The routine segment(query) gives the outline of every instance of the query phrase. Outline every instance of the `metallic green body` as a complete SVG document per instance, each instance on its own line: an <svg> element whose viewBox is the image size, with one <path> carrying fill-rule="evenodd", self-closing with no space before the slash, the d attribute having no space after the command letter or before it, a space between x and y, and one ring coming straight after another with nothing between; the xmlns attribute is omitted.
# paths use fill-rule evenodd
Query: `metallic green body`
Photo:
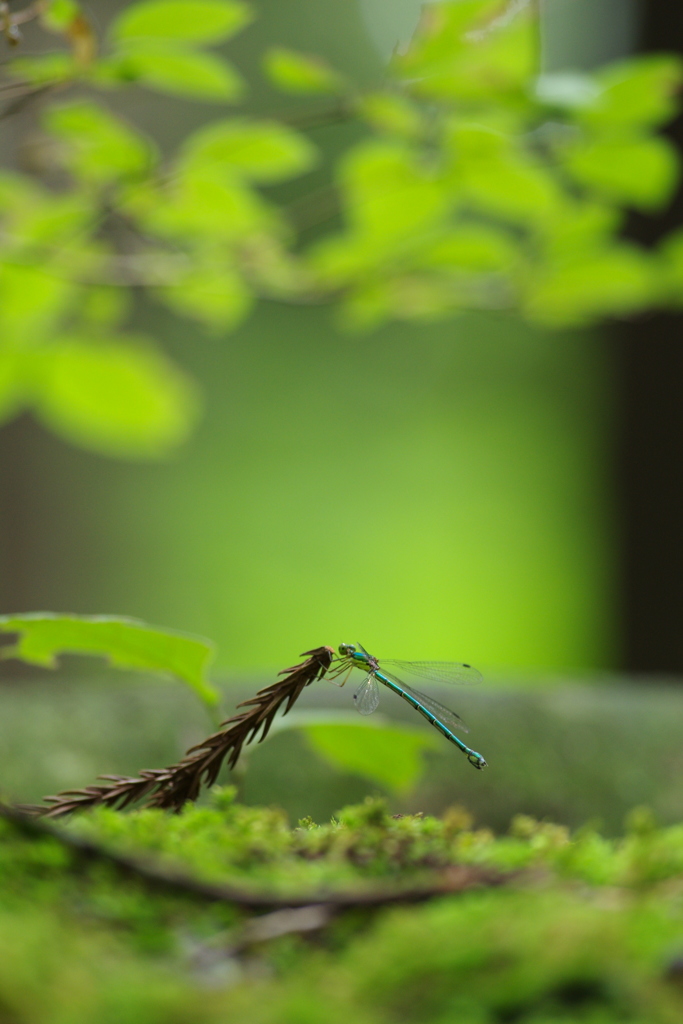
<svg viewBox="0 0 683 1024"><path fill-rule="evenodd" d="M446 738L460 749L475 768L482 769L488 765L483 756L469 747L455 735L453 731L419 700L419 694L414 693L399 680L391 677L383 671L379 662L359 645L341 644L339 648L339 665L335 675L341 675L347 667L350 669L354 667L361 669L405 700Z"/></svg>

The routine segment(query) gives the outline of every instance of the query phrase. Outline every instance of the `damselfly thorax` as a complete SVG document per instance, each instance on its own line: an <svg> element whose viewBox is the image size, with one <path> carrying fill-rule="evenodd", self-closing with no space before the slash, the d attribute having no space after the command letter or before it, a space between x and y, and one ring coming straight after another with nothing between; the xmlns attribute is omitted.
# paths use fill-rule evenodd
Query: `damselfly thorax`
<svg viewBox="0 0 683 1024"><path fill-rule="evenodd" d="M379 661L371 655L360 645L347 644L343 643L339 647L339 653L333 660L331 668L327 673L327 678L338 686L343 687L354 667L372 674L379 670Z"/></svg>

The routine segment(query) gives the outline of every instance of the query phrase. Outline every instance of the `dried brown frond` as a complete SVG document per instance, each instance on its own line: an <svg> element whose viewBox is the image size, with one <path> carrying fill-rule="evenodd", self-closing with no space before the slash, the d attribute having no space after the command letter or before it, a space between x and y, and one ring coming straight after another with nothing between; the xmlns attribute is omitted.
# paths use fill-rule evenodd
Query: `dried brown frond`
<svg viewBox="0 0 683 1024"><path fill-rule="evenodd" d="M244 745L258 739L260 743L267 735L277 712L282 708L284 715L290 710L306 686L322 678L330 666L335 651L327 646L302 653L306 660L278 674L286 677L258 691L256 695L237 706L246 709L223 722L221 729L187 751L181 761L166 768L143 770L135 777L108 775L99 776L109 784L88 786L43 798L49 806L37 805L23 806L22 811L35 816L57 818L100 805L121 809L146 798L146 806L178 811L188 801L196 800L203 786L213 786L225 759L230 768L234 768Z"/></svg>

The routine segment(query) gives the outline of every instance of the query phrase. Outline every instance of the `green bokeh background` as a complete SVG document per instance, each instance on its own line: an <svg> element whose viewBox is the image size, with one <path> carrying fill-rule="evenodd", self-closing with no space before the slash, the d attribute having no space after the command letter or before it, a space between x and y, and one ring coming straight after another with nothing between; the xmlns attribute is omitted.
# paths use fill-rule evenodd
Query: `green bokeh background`
<svg viewBox="0 0 683 1024"><path fill-rule="evenodd" d="M400 657L462 658L493 669L606 666L613 655L605 393L608 389L601 349L593 337L571 335L549 338L510 319L465 318L452 324L414 329L391 327L369 338L340 336L333 331L327 313L267 306L230 339L187 346L185 324L154 324L205 387L206 417L197 434L175 462L160 466L113 464L46 444L44 470L56 492L65 469L69 478L59 549L44 553L53 560L51 607L122 612L206 634L218 640L221 667L277 664L311 645L360 638L370 649Z"/></svg>
<svg viewBox="0 0 683 1024"><path fill-rule="evenodd" d="M21 426L21 586L4 584L7 611L43 609L127 614L207 635L218 642L220 673L287 664L298 652L315 645L358 639L381 656L469 660L493 674L611 667L617 659L615 562L618 541L609 474L612 400L608 351L597 333L542 333L509 316L467 316L439 325L393 326L365 337L337 333L329 310L263 304L245 326L225 338L209 338L185 322L145 305L136 311L132 327L152 332L199 382L205 394L206 415L192 440L168 464L111 462L65 446L30 424ZM366 85L381 76L383 56L412 21L420 5L404 0L398 13L387 0L327 0L323 9L317 0L261 0L254 25L227 47L253 85L247 108L258 113L292 108L292 100L269 92L259 72L257 57L272 42L319 54ZM547 0L545 30L546 62L557 69L615 57L628 45L629 3L623 6L619 39L602 30L614 13L609 0L591 4ZM226 114L220 109L134 91L109 100L170 149L199 123ZM317 129L311 136L328 156L344 147L358 129L343 125ZM322 181L323 169L286 188L292 198ZM101 25L121 3L103 2L94 13Z"/></svg>

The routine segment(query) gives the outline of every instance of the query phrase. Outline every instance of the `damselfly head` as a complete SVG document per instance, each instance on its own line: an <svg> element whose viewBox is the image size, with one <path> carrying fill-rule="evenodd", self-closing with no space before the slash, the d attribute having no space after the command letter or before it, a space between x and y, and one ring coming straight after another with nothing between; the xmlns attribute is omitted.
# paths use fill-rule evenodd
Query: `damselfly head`
<svg viewBox="0 0 683 1024"><path fill-rule="evenodd" d="M339 645L339 654L343 657L349 657L353 656L356 652L356 645L343 643Z"/></svg>

